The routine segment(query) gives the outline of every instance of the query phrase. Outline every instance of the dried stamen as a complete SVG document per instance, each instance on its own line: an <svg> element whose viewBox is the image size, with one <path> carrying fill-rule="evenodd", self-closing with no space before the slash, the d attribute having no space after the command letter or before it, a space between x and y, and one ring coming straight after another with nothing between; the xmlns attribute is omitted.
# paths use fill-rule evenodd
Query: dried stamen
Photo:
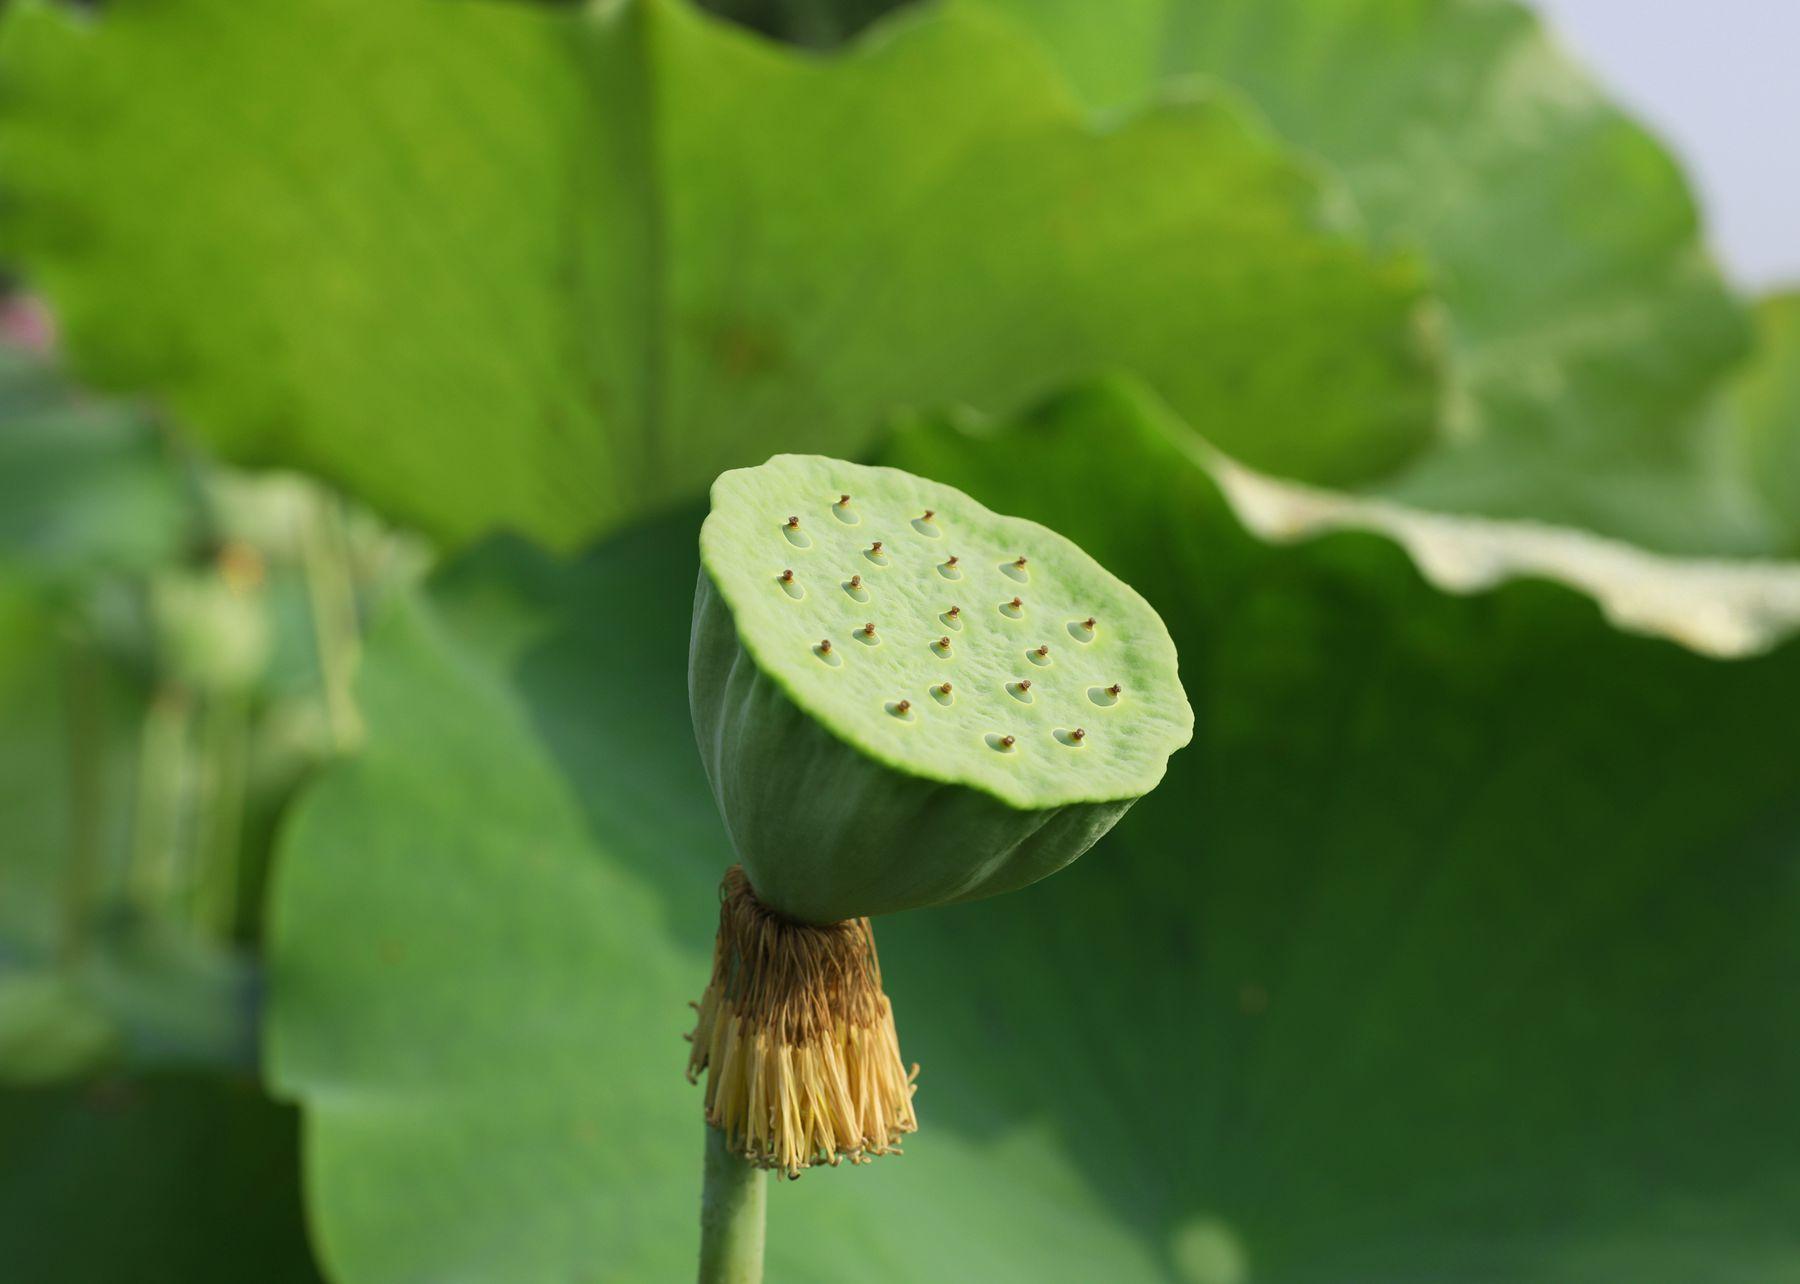
<svg viewBox="0 0 1800 1284"><path fill-rule="evenodd" d="M891 1004L883 992L872 930L864 917L824 926L794 923L759 902L741 867L733 866L725 875L711 980L699 1005L687 1073L691 1083L706 1071L706 1121L725 1132L728 1146L755 1166L797 1177L806 1167L897 1153L901 1139L917 1126L912 1104L916 1066L909 1071L901 1062Z"/></svg>

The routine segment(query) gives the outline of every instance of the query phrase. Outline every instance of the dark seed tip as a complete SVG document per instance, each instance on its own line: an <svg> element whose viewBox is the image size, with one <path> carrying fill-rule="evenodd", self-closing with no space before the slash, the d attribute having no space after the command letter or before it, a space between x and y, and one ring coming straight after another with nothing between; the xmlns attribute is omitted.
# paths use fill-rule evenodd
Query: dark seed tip
<svg viewBox="0 0 1800 1284"><path fill-rule="evenodd" d="M1042 645L1037 649L1037 653L1040 657L1047 656L1049 649L1047 645Z"/></svg>
<svg viewBox="0 0 1800 1284"><path fill-rule="evenodd" d="M1083 627L1089 631L1093 631L1096 626L1096 621L1094 617L1089 617L1083 621Z"/></svg>
<svg viewBox="0 0 1800 1284"><path fill-rule="evenodd" d="M800 518L796 515L790 515L787 521L787 525L791 528L797 528L800 524Z"/></svg>
<svg viewBox="0 0 1800 1284"><path fill-rule="evenodd" d="M832 648L831 640L827 639L822 639L818 649L823 653L829 653Z"/></svg>
<svg viewBox="0 0 1800 1284"><path fill-rule="evenodd" d="M873 636L876 630L876 627L873 621L865 624L863 631L866 636Z"/></svg>
<svg viewBox="0 0 1800 1284"><path fill-rule="evenodd" d="M1017 685L1021 691L1028 691L1032 684L1030 679L1020 679Z"/></svg>
<svg viewBox="0 0 1800 1284"><path fill-rule="evenodd" d="M1122 690L1122 685L1115 683L1107 689L1109 694L1116 696L1120 694Z"/></svg>
<svg viewBox="0 0 1800 1284"><path fill-rule="evenodd" d="M929 522L935 517L935 510L927 509L923 511L921 520Z"/></svg>
<svg viewBox="0 0 1800 1284"><path fill-rule="evenodd" d="M1077 741L1084 739L1086 734L1085 729L1077 726L1071 733L1071 738Z"/></svg>
<svg viewBox="0 0 1800 1284"><path fill-rule="evenodd" d="M1008 735L1001 738L1001 743L1004 747L1011 748L1015 742L1015 736Z"/></svg>
<svg viewBox="0 0 1800 1284"><path fill-rule="evenodd" d="M896 709L903 714L909 711L911 707L910 700L903 699L897 703Z"/></svg>
<svg viewBox="0 0 1800 1284"><path fill-rule="evenodd" d="M784 569L780 577L783 582L791 582L794 577L794 572L790 569Z"/></svg>
<svg viewBox="0 0 1800 1284"><path fill-rule="evenodd" d="M839 506L847 506L851 498L849 494L840 494L840 497L838 501Z"/></svg>

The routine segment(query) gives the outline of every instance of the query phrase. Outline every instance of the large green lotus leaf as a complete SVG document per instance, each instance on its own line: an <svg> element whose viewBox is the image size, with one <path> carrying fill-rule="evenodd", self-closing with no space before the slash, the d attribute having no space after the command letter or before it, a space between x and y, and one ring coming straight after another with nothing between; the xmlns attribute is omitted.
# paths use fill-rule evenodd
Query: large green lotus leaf
<svg viewBox="0 0 1800 1284"><path fill-rule="evenodd" d="M1701 245L1693 199L1673 159L1566 58L1523 6L1491 0L1124 0L1101 6L1078 0L975 0L1006 11L1040 34L1089 104L1109 108L1142 103L1186 75L1215 75L1243 89L1283 135L1340 168L1378 243L1422 249L1446 307L1453 360L1441 445L1382 490L1423 507L1572 524L1678 553L1762 552L1784 539L1720 454L1703 415L1712 387L1746 348L1746 324Z"/></svg>
<svg viewBox="0 0 1800 1284"><path fill-rule="evenodd" d="M273 1105L248 1080L161 1076L46 1090L0 1092L0 1261L8 1281L129 1282L133 1284L302 1284L319 1279L305 1243L297 1176L298 1150L294 1112Z"/></svg>
<svg viewBox="0 0 1800 1284"><path fill-rule="evenodd" d="M925 15L834 59L796 53L666 0L560 9L476 0L309 0L250 8L224 0L126 0L85 15L26 0L0 28L0 158L7 194L0 235L57 305L82 373L99 383L153 389L230 458L295 465L326 475L393 515L452 539L506 524L562 544L702 491L718 471L784 450L856 453L892 406L960 400L998 408L1093 369L1137 369L1199 427L1245 458L1291 475L1341 481L1386 474L1425 444L1436 390L1410 264L1371 258L1335 230L1336 198L1264 131L1215 94L1157 108L1104 132L1088 125L1030 36L991 15Z"/></svg>
<svg viewBox="0 0 1800 1284"><path fill-rule="evenodd" d="M1246 535L1184 439L1131 394L1103 388L1000 431L916 426L891 454L899 462L1068 531L1151 598L1176 632L1199 725L1164 784L1087 857L1038 887L988 902L880 919L876 929L907 1056L922 1061L921 1130L902 1157L780 1184L771 1198L771 1279L1272 1281L1770 1281L1800 1272L1795 1082L1800 1051L1800 646L1730 665L1608 627L1587 598L1535 581L1463 598L1437 593L1387 540L1355 533L1274 549ZM309 1193L318 1248L341 1281L674 1279L692 1269L700 1143L698 1092L681 1081L685 1004L704 983L725 847L691 743L681 681L697 513L615 541L572 566L505 544L468 557L376 631L362 679L370 736L360 759L331 769L294 818L276 873L270 1051L275 1082L307 1109Z"/></svg>

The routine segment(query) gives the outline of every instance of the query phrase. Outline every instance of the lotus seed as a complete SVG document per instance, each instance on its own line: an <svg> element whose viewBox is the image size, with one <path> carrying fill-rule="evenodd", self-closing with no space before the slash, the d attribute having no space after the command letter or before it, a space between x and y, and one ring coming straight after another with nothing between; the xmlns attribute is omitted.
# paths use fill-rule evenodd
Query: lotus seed
<svg viewBox="0 0 1800 1284"><path fill-rule="evenodd" d="M1036 652L1039 657L1047 657L1049 649L1047 645L1040 645Z"/></svg>
<svg viewBox="0 0 1800 1284"><path fill-rule="evenodd" d="M1023 569L1027 564L1028 559L1024 556L1019 556L1014 563L1014 566Z"/></svg>
<svg viewBox="0 0 1800 1284"><path fill-rule="evenodd" d="M947 695L951 693L952 689L952 684L947 681L940 685L939 689L941 693Z"/></svg>
<svg viewBox="0 0 1800 1284"><path fill-rule="evenodd" d="M784 569L780 578L785 583L791 583L794 578L794 573L792 569Z"/></svg>
<svg viewBox="0 0 1800 1284"><path fill-rule="evenodd" d="M787 526L791 529L797 529L800 524L800 518L796 515L790 515L787 521Z"/></svg>
<svg viewBox="0 0 1800 1284"><path fill-rule="evenodd" d="M1018 683L1018 688L1022 691L1028 691L1031 687L1032 683L1030 679L1021 679Z"/></svg>
<svg viewBox="0 0 1800 1284"><path fill-rule="evenodd" d="M1011 735L1006 735L1001 738L1001 743L1003 747L1010 749L1015 743L1015 737Z"/></svg>
<svg viewBox="0 0 1800 1284"><path fill-rule="evenodd" d="M850 588L857 589L861 588L862 581L860 574L854 574L850 580Z"/></svg>
<svg viewBox="0 0 1800 1284"><path fill-rule="evenodd" d="M847 506L849 503L851 498L849 494L840 494L838 502L838 506Z"/></svg>
<svg viewBox="0 0 1800 1284"><path fill-rule="evenodd" d="M873 636L876 630L876 626L872 621L865 624L862 630L865 636Z"/></svg>
<svg viewBox="0 0 1800 1284"><path fill-rule="evenodd" d="M1017 610L1022 608L1023 603L1020 597L1015 596L1008 604L1012 609Z"/></svg>
<svg viewBox="0 0 1800 1284"><path fill-rule="evenodd" d="M1085 737L1086 733L1084 728L1078 727L1071 732L1071 737L1077 741L1082 741Z"/></svg>
<svg viewBox="0 0 1800 1284"><path fill-rule="evenodd" d="M952 604L947 613L950 618L957 618L960 614L960 607Z"/></svg>
<svg viewBox="0 0 1800 1284"><path fill-rule="evenodd" d="M943 649L949 649L951 643L948 636L942 636L938 642L938 646Z"/></svg>
<svg viewBox="0 0 1800 1284"><path fill-rule="evenodd" d="M878 540L872 543L870 547L869 552L873 554L881 554L883 547L883 542Z"/></svg>
<svg viewBox="0 0 1800 1284"><path fill-rule="evenodd" d="M922 514L921 520L928 522L932 521L935 515L935 510L929 509L925 509Z"/></svg>
<svg viewBox="0 0 1800 1284"><path fill-rule="evenodd" d="M901 699L897 705L897 710L902 714L906 713L911 709L910 701L906 699Z"/></svg>
<svg viewBox="0 0 1800 1284"><path fill-rule="evenodd" d="M1090 616L1082 622L1082 627L1088 631L1093 631L1096 626L1096 622L1095 618Z"/></svg>
<svg viewBox="0 0 1800 1284"><path fill-rule="evenodd" d="M829 654L832 649L831 639L827 638L820 641L819 650L823 653Z"/></svg>

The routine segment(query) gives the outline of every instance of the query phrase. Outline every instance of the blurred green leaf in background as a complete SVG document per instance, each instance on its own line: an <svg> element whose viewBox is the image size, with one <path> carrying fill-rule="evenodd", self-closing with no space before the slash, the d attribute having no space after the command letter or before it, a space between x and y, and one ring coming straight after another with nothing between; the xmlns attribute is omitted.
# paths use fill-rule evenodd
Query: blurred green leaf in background
<svg viewBox="0 0 1800 1284"><path fill-rule="evenodd" d="M398 517L455 541L499 524L563 545L702 492L716 473L786 448L856 454L892 408L963 399L999 409L1086 372L1136 368L1214 439L1253 462L1319 481L1354 481L1391 470L1426 444L1435 385L1414 270L1402 259L1373 260L1338 232L1331 194L1223 95L1162 106L1106 132L1086 128L1066 90L1025 33L981 14L928 14L829 62L777 50L668 0L569 11L520 4L306 0L252 13L222 0L122 0L94 23L28 2L0 34L11 108L0 116L4 248L29 263L62 315L80 371L100 383L152 388L229 457L314 469Z"/></svg>
<svg viewBox="0 0 1800 1284"><path fill-rule="evenodd" d="M902 1162L774 1191L770 1245L774 1278L1772 1280L1800 1265L1800 1154L1769 1139L1799 1123L1788 1087L1800 1067L1791 999L1799 982L1800 727L1782 712L1800 692L1800 648L1730 667L1612 630L1575 594L1532 583L1465 600L1438 595L1383 541L1356 535L1275 551L1241 532L1211 480L1138 397L1102 387L996 431L921 425L890 457L1066 528L1147 592L1174 629L1204 734L1105 845L1025 895L880 923L885 969L911 1054L923 1061L922 1132ZM476 551L377 632L367 666L368 750L309 795L291 832L275 903L273 1074L310 1111L316 1229L326 1264L344 1279L636 1280L681 1274L690 1252L694 1092L673 1075L726 849L688 740L681 685L693 517L640 531L568 566L508 543ZM1094 439L1106 439L1112 466L1093 468Z"/></svg>

